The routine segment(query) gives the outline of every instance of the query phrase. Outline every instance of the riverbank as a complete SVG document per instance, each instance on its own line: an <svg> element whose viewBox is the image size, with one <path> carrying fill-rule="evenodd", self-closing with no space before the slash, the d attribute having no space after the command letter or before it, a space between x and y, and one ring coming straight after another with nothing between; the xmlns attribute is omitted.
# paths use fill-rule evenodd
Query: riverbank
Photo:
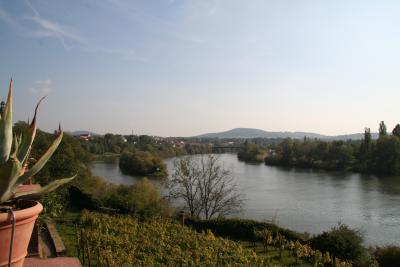
<svg viewBox="0 0 400 267"><path fill-rule="evenodd" d="M235 216L262 221L274 219L280 226L299 232L305 232L316 234L328 230L339 222L346 224L353 228L358 228L364 232L365 240L367 245L384 245L393 244L400 245L400 231L398 227L400 223L400 211L397 206L400 201L400 185L398 177L389 177L379 178L375 176L350 173L330 172L301 169L292 169L250 164L238 161L236 154L219 154L220 160L226 168L230 169L237 180L240 190L245 197L245 201L242 212ZM91 169L95 175L104 177L110 182L118 184L133 184L142 179L138 177L132 177L123 175L116 164L100 163L93 163ZM174 158L165 160L168 171L172 174ZM158 187L163 188L163 184L154 181Z"/></svg>

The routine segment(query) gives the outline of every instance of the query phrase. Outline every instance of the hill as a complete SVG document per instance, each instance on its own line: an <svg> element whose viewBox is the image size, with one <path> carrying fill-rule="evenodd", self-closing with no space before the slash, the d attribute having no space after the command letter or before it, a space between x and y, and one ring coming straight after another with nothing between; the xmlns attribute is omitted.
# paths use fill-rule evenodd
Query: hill
<svg viewBox="0 0 400 267"><path fill-rule="evenodd" d="M201 138L219 138L221 139L238 138L286 138L301 139L305 137L314 139L315 138L319 139L332 140L346 140L350 139L355 140L359 140L363 138L363 133L358 133L354 134L333 136L322 135L317 133L307 132L277 132L267 131L259 129L249 128L235 128L230 130L221 132L212 133L208 133L196 136L196 137ZM377 134L373 132L372 137L376 139Z"/></svg>

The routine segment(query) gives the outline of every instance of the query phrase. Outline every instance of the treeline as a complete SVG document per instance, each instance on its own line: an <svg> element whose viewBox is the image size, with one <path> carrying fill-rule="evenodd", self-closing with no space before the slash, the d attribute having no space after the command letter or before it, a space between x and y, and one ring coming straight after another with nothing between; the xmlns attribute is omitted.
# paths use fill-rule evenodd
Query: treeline
<svg viewBox="0 0 400 267"><path fill-rule="evenodd" d="M119 166L122 171L127 174L132 175L156 177L165 177L168 175L166 166L161 159L189 154L202 154L211 152L211 147L209 144L195 143L187 143L176 140L178 139L156 137L145 135L124 135L105 134L107 135L93 137L88 140L80 140L82 147L92 154L98 159L106 160L108 155L115 156L119 156Z"/></svg>
<svg viewBox="0 0 400 267"><path fill-rule="evenodd" d="M146 135L120 135L107 133L103 136L97 136L91 137L89 141L83 140L80 141L83 148L92 154L96 155L100 155L108 153L120 154L126 151L134 152L138 150L145 151L163 158L178 156L188 154L211 153L211 146L206 143L190 143L180 142L177 140L170 138L163 138Z"/></svg>
<svg viewBox="0 0 400 267"><path fill-rule="evenodd" d="M310 168L316 168L330 170L341 170L375 174L382 175L400 175L400 124L396 125L391 134L388 133L385 123L382 121L379 126L379 139L373 140L371 136L371 132L369 128L365 128L364 138L360 141L331 141L311 140L306 138L302 141L298 140L286 139L272 149L265 159L265 164L270 165Z"/></svg>

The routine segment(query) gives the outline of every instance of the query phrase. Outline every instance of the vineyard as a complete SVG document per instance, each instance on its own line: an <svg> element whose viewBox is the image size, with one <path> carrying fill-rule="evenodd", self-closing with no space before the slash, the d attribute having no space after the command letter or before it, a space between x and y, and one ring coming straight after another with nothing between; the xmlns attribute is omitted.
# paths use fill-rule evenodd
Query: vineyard
<svg viewBox="0 0 400 267"><path fill-rule="evenodd" d="M294 265L298 264L300 259L311 263L313 267L323 267L327 266L340 267L352 267L351 262L343 261L335 257L330 255L329 252L323 253L317 250L313 250L308 244L303 244L298 241L288 240L282 235L278 233L274 233L269 230L265 229L255 231L255 235L258 239L262 240L262 244L265 255L268 263L271 256L269 256L268 249L273 248L278 254L278 258L282 258L283 253L287 253L296 259Z"/></svg>
<svg viewBox="0 0 400 267"><path fill-rule="evenodd" d="M198 233L173 221L155 219L148 222L140 222L134 218L125 216L111 216L103 214L84 212L80 219L80 224L77 229L78 249L77 254L84 265L89 266L185 266L266 266L263 257L258 257L254 251L244 248L236 242L216 237L210 232L203 234Z"/></svg>
<svg viewBox="0 0 400 267"><path fill-rule="evenodd" d="M213 236L213 232L199 233L187 227L182 227L179 223L166 219L155 219L145 222L140 222L133 217L101 214L102 213L83 212L76 227L77 248L76 252L84 266L221 266L292 266L351 267L350 263L342 261L328 254L313 250L306 244L295 241L286 240L284 236L266 229L254 232L262 243L263 250L256 253L256 245L249 245L247 249L241 243Z"/></svg>

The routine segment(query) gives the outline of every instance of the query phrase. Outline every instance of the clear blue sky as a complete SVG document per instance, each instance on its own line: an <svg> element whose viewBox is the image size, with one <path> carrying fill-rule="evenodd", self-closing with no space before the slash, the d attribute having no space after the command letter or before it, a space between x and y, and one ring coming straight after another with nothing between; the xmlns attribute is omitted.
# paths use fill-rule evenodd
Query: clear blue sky
<svg viewBox="0 0 400 267"><path fill-rule="evenodd" d="M101 133L133 133L167 136L187 136L239 127L251 127L274 131L309 131L332 135L359 132L369 125L376 132L380 120L385 120L390 131L400 119L400 1L368 1L334 0L330 1L286 0L266 1L207 0L187 1L181 0L137 1L125 0L44 1L40 0L20 1L0 0L0 75L1 97L5 96L10 76L14 77L15 99L15 120L25 120L31 116L36 101L44 94L48 95L39 112L39 128L52 131L61 122L65 130L85 129Z"/></svg>

